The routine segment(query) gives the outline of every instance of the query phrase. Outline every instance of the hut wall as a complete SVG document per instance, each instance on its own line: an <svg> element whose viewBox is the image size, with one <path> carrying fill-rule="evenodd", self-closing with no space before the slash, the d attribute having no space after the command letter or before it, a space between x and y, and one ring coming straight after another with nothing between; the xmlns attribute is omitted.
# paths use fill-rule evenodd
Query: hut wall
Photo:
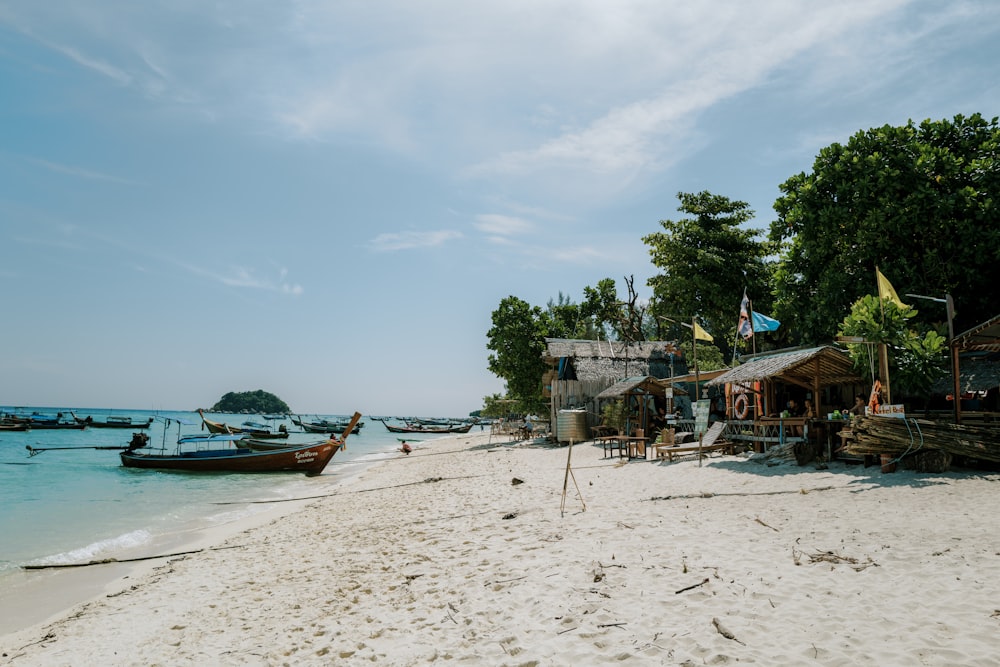
<svg viewBox="0 0 1000 667"><path fill-rule="evenodd" d="M603 379L601 380L556 380L551 383L552 398L551 403L550 425L553 430L552 436L558 441L558 412L562 409L584 408L587 412L587 422L588 428L597 425L600 421L600 415L595 397L614 383L613 379Z"/></svg>

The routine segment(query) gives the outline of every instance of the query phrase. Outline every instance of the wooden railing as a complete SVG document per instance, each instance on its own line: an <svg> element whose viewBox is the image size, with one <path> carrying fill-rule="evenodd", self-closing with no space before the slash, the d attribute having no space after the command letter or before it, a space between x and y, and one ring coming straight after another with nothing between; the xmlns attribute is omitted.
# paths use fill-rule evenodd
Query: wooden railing
<svg viewBox="0 0 1000 667"><path fill-rule="evenodd" d="M806 418L761 418L757 420L728 421L722 436L727 440L753 443L758 451L766 451L769 446L807 441L809 425Z"/></svg>

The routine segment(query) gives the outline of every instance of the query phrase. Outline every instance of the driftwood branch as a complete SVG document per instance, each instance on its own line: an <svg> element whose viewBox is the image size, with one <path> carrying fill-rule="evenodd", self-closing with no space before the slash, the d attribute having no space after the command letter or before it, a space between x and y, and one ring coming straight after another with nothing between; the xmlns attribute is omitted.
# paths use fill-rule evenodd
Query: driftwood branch
<svg viewBox="0 0 1000 667"><path fill-rule="evenodd" d="M679 594L707 584L711 580L707 578L696 584L691 585L676 591L675 590L675 594Z"/></svg>

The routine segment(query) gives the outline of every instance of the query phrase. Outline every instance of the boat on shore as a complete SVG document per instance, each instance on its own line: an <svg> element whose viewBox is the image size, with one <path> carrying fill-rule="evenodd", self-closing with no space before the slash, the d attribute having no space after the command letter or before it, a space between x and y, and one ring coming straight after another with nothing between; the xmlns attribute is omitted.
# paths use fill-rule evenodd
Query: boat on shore
<svg viewBox="0 0 1000 667"><path fill-rule="evenodd" d="M403 425L390 424L385 420L381 420L389 432L396 433L448 434L461 434L468 433L471 429L474 423L470 422L462 424L455 424L447 426L431 426L408 422Z"/></svg>
<svg viewBox="0 0 1000 667"><path fill-rule="evenodd" d="M311 477L320 474L339 449L344 447L346 438L301 445L293 445L271 450L259 451L241 445L243 440L240 434L217 434L211 445L211 449L188 449L184 445L193 441L180 438L175 453L158 453L149 447L149 436L143 433L135 433L127 448L119 454L124 467L145 469L187 472L228 472L251 473L280 472L301 472ZM218 448L217 443L222 439L227 439L237 446ZM360 413L354 413L353 422L361 418Z"/></svg>

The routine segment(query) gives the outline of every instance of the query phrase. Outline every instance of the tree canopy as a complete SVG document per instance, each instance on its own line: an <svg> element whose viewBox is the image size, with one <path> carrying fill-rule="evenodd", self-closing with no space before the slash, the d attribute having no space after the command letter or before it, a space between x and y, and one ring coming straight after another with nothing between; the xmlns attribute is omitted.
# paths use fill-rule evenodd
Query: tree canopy
<svg viewBox="0 0 1000 667"><path fill-rule="evenodd" d="M259 389L254 391L238 392L229 392L223 395L217 403L209 409L213 412L229 412L238 413L242 412L259 413L281 413L286 414L291 412L289 405L273 394Z"/></svg>
<svg viewBox="0 0 1000 667"><path fill-rule="evenodd" d="M774 280L775 314L804 343L829 341L856 299L875 290L875 268L879 268L900 293L909 292L938 297L951 292L962 327L970 327L996 314L1000 295L1000 181L1000 129L995 118L988 122L978 114L968 117L956 116L953 121L929 121L897 127L886 126L856 133L845 145L835 143L819 152L811 173L794 175L779 187L783 194L774 205L779 218L771 224L770 239L783 247Z"/></svg>
<svg viewBox="0 0 1000 667"><path fill-rule="evenodd" d="M997 315L1000 287L1000 125L976 114L897 127L885 126L856 133L844 144L835 143L819 151L810 173L801 172L782 183L769 233L747 227L755 215L746 203L707 192L677 194L683 219L660 221L661 230L642 238L659 273L648 280L652 298L642 300L627 277L628 299L621 298L614 280L607 278L584 290L584 301L577 306L562 294L543 311L511 296L501 302L489 333L490 370L508 382L508 397L525 401L525 410L541 404L544 337L682 340L691 334L680 325L696 317L725 357L734 336L744 289L753 302L753 310L780 319L782 328L757 350L780 344L821 344L830 340L839 332L882 341L893 347L894 386L916 392L924 391L942 363L944 307L928 305L918 323L915 309L893 310L885 321L880 307L875 321L877 267L901 294L914 293L938 299L951 293L955 304L955 331L961 331ZM699 343L699 362L717 362Z"/></svg>
<svg viewBox="0 0 1000 667"><path fill-rule="evenodd" d="M546 366L543 356L545 349L545 338L548 332L547 318L540 307L534 307L513 295L502 300L499 306L492 314L493 325L487 334L487 348L492 351L488 358L488 369L506 382L508 397L519 402L518 408L525 411L537 411L543 407L541 382Z"/></svg>
<svg viewBox="0 0 1000 667"><path fill-rule="evenodd" d="M693 217L659 221L665 231L649 234L642 239L649 248L652 264L662 272L648 280L648 285L653 288L651 311L654 317L682 318L689 322L692 316L699 316L703 327L715 338L716 345L723 349L734 336L739 314L739 308L744 290L755 300L757 311L768 312L770 299L768 284L769 273L767 261L770 246L764 239L758 240L765 230L742 228L755 214L746 203L705 191L698 193L678 193L679 211Z"/></svg>

